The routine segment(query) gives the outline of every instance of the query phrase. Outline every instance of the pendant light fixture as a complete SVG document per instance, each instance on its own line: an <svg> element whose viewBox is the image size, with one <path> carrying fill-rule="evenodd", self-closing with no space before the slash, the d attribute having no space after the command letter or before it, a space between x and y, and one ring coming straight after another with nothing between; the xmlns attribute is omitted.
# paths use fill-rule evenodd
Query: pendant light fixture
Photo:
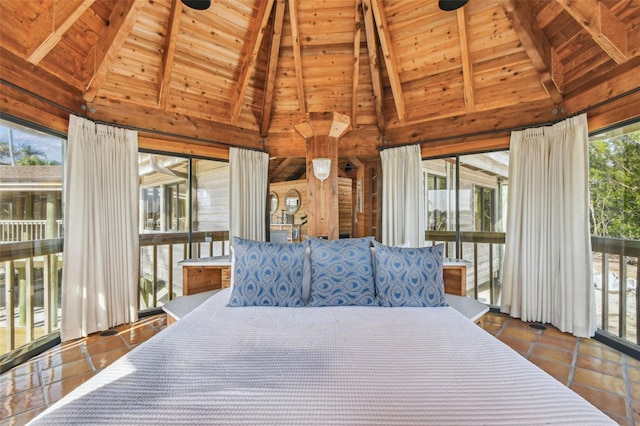
<svg viewBox="0 0 640 426"><path fill-rule="evenodd" d="M211 0L181 0L184 5L190 8L197 10L205 10L209 8L211 4Z"/></svg>
<svg viewBox="0 0 640 426"><path fill-rule="evenodd" d="M468 1L469 0L439 0L439 8L444 11L453 11L464 6Z"/></svg>

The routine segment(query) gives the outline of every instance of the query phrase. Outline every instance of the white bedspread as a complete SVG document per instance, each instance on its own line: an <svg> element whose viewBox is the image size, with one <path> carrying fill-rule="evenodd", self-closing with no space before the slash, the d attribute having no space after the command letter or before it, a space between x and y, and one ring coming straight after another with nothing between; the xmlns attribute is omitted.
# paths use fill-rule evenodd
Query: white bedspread
<svg viewBox="0 0 640 426"><path fill-rule="evenodd" d="M352 424L367 425L556 424L597 425L614 423L586 401L450 307L434 308L327 307L321 308L228 308L228 290L215 295L189 314L122 358L68 395L34 420L33 424L203 425L226 424L264 425L339 425Z"/></svg>

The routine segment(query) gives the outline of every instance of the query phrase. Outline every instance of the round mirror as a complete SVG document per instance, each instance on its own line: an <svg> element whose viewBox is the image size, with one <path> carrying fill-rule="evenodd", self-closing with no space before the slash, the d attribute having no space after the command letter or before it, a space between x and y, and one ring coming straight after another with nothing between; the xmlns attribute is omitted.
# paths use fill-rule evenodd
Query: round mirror
<svg viewBox="0 0 640 426"><path fill-rule="evenodd" d="M268 204L270 207L270 214L273 215L278 209L279 202L279 198L277 194L274 192L270 192L268 200Z"/></svg>
<svg viewBox="0 0 640 426"><path fill-rule="evenodd" d="M296 213L300 207L300 194L296 189L291 189L286 193L284 202L287 213L292 214Z"/></svg>

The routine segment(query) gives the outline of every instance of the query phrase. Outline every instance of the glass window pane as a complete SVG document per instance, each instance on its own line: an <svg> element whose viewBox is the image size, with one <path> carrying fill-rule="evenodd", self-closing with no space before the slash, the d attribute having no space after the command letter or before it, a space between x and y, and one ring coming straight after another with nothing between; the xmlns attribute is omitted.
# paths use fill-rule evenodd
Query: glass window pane
<svg viewBox="0 0 640 426"><path fill-rule="evenodd" d="M640 345L640 334L637 323L638 311L636 294L639 277L637 249L640 245L640 124L639 122L591 136L589 142L590 215L593 252L593 271L596 290L596 310L599 328L607 332Z"/></svg>
<svg viewBox="0 0 640 426"><path fill-rule="evenodd" d="M63 156L65 140L55 136L5 120L0 119L0 242L4 247L4 257L0 259L0 336L0 356L60 328L60 291L62 267L63 212L62 207ZM32 251L36 243L45 254L41 256L20 257L12 253ZM20 251L12 249L18 245L22 247Z"/></svg>
<svg viewBox="0 0 640 426"><path fill-rule="evenodd" d="M502 151L460 156L460 226L462 245L462 257L474 265L467 270L467 292L482 302L499 305L504 248L504 231L503 226L506 216L506 201L509 165L509 151Z"/></svg>
<svg viewBox="0 0 640 426"><path fill-rule="evenodd" d="M444 158L446 159L423 160L423 174L427 183L425 194L425 226L427 233L426 244L429 245L441 242L446 242L445 257L455 257L455 227L456 213L455 168L455 158Z"/></svg>

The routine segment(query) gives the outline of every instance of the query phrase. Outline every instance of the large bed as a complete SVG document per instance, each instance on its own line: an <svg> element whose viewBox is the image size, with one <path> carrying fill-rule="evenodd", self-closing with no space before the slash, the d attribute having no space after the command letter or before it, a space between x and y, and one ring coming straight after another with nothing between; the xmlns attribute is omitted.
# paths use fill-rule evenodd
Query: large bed
<svg viewBox="0 0 640 426"><path fill-rule="evenodd" d="M531 363L450 306L422 307L340 306L299 307L259 306L230 307L230 290L226 289L214 295L184 317L126 355L63 398L34 420L33 425L77 424L190 425L242 424L247 425L356 425L570 424L591 425L614 424L609 418L581 397Z"/></svg>

